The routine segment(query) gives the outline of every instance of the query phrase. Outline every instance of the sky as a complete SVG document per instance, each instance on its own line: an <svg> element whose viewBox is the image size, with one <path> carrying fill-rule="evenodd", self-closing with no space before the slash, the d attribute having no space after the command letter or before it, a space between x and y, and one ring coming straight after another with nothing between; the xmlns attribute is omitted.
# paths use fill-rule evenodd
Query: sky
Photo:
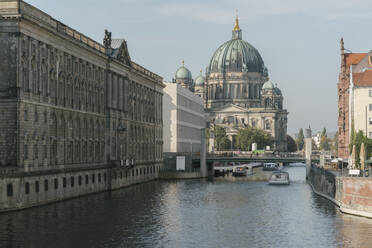
<svg viewBox="0 0 372 248"><path fill-rule="evenodd" d="M167 0L92 0L76 1L25 0L29 3L49 14L60 21L97 41L102 42L105 28L111 31L113 38L123 38L127 40L130 55L132 60L163 77L165 81L171 81L183 60L195 79L201 69L205 70L215 50L223 43L231 38L231 32L234 25L235 14L237 10L244 39L258 49L269 71L270 80L278 85L284 96L284 105L288 111L288 134L297 133L299 128L311 127L314 131L321 130L326 127L328 131L337 131L337 86L340 63L340 38L344 38L346 48L354 52L369 52L372 48L372 33L369 29L372 18L372 0L314 0L310 1L298 0Z"/></svg>

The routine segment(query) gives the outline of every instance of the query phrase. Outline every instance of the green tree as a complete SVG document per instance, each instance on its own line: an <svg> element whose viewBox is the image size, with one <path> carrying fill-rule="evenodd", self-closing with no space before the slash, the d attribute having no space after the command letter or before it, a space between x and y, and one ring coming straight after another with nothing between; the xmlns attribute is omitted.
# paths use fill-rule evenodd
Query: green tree
<svg viewBox="0 0 372 248"><path fill-rule="evenodd" d="M354 137L352 141L352 144L354 144L356 148L356 159L355 163L358 168L360 165L360 155L359 157L361 145L364 142L367 155L367 159L368 158L372 157L372 139L370 139L365 136L364 135L363 131L360 131L356 133L354 131ZM352 148L351 149L352 151Z"/></svg>
<svg viewBox="0 0 372 248"><path fill-rule="evenodd" d="M331 145L330 144L331 140L329 138L328 140L326 128L324 127L322 132L321 134L319 147L321 151L322 150L329 151L331 149Z"/></svg>
<svg viewBox="0 0 372 248"><path fill-rule="evenodd" d="M311 139L312 145L312 150L315 151L319 149L319 147L318 147L313 139Z"/></svg>
<svg viewBox="0 0 372 248"><path fill-rule="evenodd" d="M250 150L253 143L257 143L257 147L260 149L264 149L266 145L267 146L271 146L273 144L273 140L270 134L261 129L250 127L242 129L239 129L238 132L236 139L236 147L243 151L248 151Z"/></svg>
<svg viewBox="0 0 372 248"><path fill-rule="evenodd" d="M326 136L327 136L327 132L325 127L324 127L321 134L321 137Z"/></svg>
<svg viewBox="0 0 372 248"><path fill-rule="evenodd" d="M298 133L296 141L298 150L303 150L304 148L304 135L303 130L304 129L300 128L299 133Z"/></svg>
<svg viewBox="0 0 372 248"><path fill-rule="evenodd" d="M320 144L319 146L320 150L330 151L329 150L331 149L330 140L327 136L326 134L325 136L321 136Z"/></svg>
<svg viewBox="0 0 372 248"><path fill-rule="evenodd" d="M332 149L334 153L335 156L338 156L338 131L337 131L334 137L333 145L333 149Z"/></svg>
<svg viewBox="0 0 372 248"><path fill-rule="evenodd" d="M209 148L210 131L210 128L205 128L205 136L206 142L207 152Z"/></svg>
<svg viewBox="0 0 372 248"><path fill-rule="evenodd" d="M231 143L226 134L225 128L217 125L215 125L213 130L214 138L214 145L215 149L219 151L223 150L230 149Z"/></svg>
<svg viewBox="0 0 372 248"><path fill-rule="evenodd" d="M297 145L294 139L289 135L287 135L287 148L288 152L296 152L297 150Z"/></svg>
<svg viewBox="0 0 372 248"><path fill-rule="evenodd" d="M355 136L356 136L354 126L354 120L352 120L351 127L350 135L349 150L350 154L352 153L352 149L354 144Z"/></svg>

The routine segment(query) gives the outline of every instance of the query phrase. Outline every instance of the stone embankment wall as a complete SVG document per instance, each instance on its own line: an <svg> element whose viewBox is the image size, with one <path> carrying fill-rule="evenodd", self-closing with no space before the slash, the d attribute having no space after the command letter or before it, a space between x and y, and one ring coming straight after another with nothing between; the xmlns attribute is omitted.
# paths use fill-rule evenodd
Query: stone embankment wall
<svg viewBox="0 0 372 248"><path fill-rule="evenodd" d="M46 204L67 199L100 192L113 190L132 185L158 179L160 170L162 164L154 165L140 165L130 169L119 167L102 167L82 169L70 169L50 171L41 171L18 173L10 176L0 175L0 212L23 209L34 206Z"/></svg>
<svg viewBox="0 0 372 248"><path fill-rule="evenodd" d="M308 181L312 187L315 193L316 193L323 196L330 200L334 201L336 197L336 176L331 172L313 165L311 165L308 175L307 174Z"/></svg>
<svg viewBox="0 0 372 248"><path fill-rule="evenodd" d="M308 178L308 182L312 187L315 193L330 200L340 207L340 210L345 213L371 218L372 218L372 178L352 177L338 177L333 173L325 169L316 167L317 166L312 165L309 171Z"/></svg>
<svg viewBox="0 0 372 248"><path fill-rule="evenodd" d="M338 180L342 180L342 188L338 189L339 192L341 192L341 205L340 207L343 212L367 217L372 218L372 178L358 178L360 177L350 178L345 177Z"/></svg>

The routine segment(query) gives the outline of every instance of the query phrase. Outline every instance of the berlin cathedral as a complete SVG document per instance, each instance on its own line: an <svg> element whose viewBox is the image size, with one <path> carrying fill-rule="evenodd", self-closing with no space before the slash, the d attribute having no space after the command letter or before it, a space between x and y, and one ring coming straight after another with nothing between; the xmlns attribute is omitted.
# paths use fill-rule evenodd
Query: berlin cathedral
<svg viewBox="0 0 372 248"><path fill-rule="evenodd" d="M218 125L224 127L229 138L233 150L237 133L239 129L249 127L254 127L262 129L272 135L274 141L274 145L271 149L275 151L287 151L287 117L288 113L283 107L283 96L281 90L269 80L268 71L260 54L256 48L246 41L242 40L242 31L239 26L239 21L237 16L231 39L220 46L214 53L206 70L205 77L200 70L200 75L193 80L191 72L183 64L176 72L173 82L178 83L187 88L205 100L205 109L210 126Z"/></svg>

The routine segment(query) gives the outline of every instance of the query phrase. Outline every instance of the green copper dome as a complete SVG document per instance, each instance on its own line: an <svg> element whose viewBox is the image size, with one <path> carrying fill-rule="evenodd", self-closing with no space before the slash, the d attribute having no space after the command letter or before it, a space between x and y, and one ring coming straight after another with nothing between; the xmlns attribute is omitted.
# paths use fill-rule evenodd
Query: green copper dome
<svg viewBox="0 0 372 248"><path fill-rule="evenodd" d="M276 86L274 90L276 94L281 96L282 94L281 90L277 87Z"/></svg>
<svg viewBox="0 0 372 248"><path fill-rule="evenodd" d="M205 81L205 77L202 75L202 71L200 71L200 75L195 79L195 86L204 86Z"/></svg>
<svg viewBox="0 0 372 248"><path fill-rule="evenodd" d="M228 41L223 44L217 49L213 55L208 68L210 73L217 72L255 72L264 73L265 69L264 63L257 49L247 42L242 39L240 27L238 26L233 29L232 39Z"/></svg>
<svg viewBox="0 0 372 248"><path fill-rule="evenodd" d="M265 82L262 88L263 90L266 89L274 89L275 88L274 85L271 81L266 81L268 82Z"/></svg>
<svg viewBox="0 0 372 248"><path fill-rule="evenodd" d="M175 77L177 79L183 79L192 80L192 75L190 71L185 67L184 66L183 64L176 72Z"/></svg>

